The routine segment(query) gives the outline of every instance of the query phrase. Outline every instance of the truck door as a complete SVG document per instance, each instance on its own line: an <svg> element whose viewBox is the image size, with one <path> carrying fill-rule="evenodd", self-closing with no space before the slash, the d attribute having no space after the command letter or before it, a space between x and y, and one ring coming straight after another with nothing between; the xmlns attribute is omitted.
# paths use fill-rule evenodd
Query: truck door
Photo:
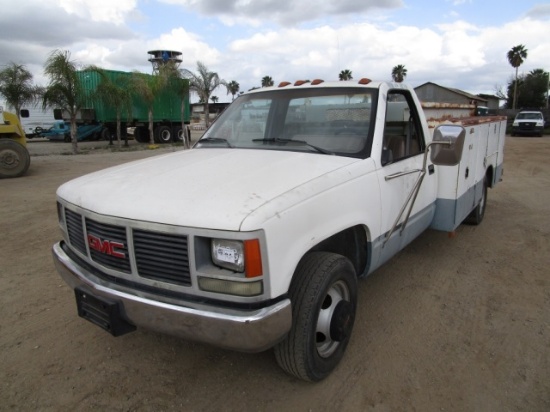
<svg viewBox="0 0 550 412"><path fill-rule="evenodd" d="M388 92L386 103L383 139L381 157L382 167L378 170L382 205L381 224L382 234L379 265L383 263L406 245L428 227L433 217L435 208L436 182L434 172L434 167L428 159L428 171L418 188L426 145L420 114L413 98L408 90L396 90Z"/></svg>

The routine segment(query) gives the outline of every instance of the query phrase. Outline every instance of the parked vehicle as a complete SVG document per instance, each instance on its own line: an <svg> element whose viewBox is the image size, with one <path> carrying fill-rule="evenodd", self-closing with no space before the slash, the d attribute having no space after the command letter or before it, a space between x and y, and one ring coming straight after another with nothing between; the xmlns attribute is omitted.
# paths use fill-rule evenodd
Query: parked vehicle
<svg viewBox="0 0 550 412"><path fill-rule="evenodd" d="M79 315L117 336L141 327L240 351L257 352L273 347L278 364L287 372L304 380L317 381L326 377L340 361L350 340L357 306L357 280L372 273L428 228L452 232L464 221L479 225L485 215L488 188L496 185L502 177L506 118L489 116L439 120L439 126L432 112L429 124L413 89L405 84L361 81L283 83L278 87L263 88L243 94L229 106L190 151L177 152L100 171L66 183L57 190L57 207L63 240L53 246L54 263L62 277L75 291Z"/></svg>
<svg viewBox="0 0 550 412"><path fill-rule="evenodd" d="M51 141L60 141L71 142L71 126L69 122L63 121L56 121L52 127L46 130L38 130L38 137L48 138ZM77 127L77 141L92 140L98 140L102 135L101 133L104 128L103 124L82 124Z"/></svg>
<svg viewBox="0 0 550 412"><path fill-rule="evenodd" d="M166 143L174 141L183 141L184 133L181 123L190 124L189 94L182 96L176 92L177 88L168 88L155 97L153 116L154 138L157 143ZM102 76L96 71L78 71L77 75L84 89L86 98L84 107L80 110L77 120L78 125L100 124L103 126L100 132L100 137L105 140L109 140L116 132L117 113L114 107L106 104L94 94L102 80ZM139 142L149 142L149 127L148 109L143 99L136 94L132 99L131 115L128 120L126 114L122 115L121 129L123 136L127 134L127 127L134 127L134 139ZM105 75L113 82L129 79L133 73L117 71L105 70ZM70 121L69 114L56 109L55 114L56 119ZM184 114L182 122L182 98L184 107ZM188 82L188 80L177 80L172 81Z"/></svg>
<svg viewBox="0 0 550 412"><path fill-rule="evenodd" d="M521 135L537 135L542 137L545 123L543 117L542 112L538 111L520 111L516 116L513 123L512 128L512 136Z"/></svg>
<svg viewBox="0 0 550 412"><path fill-rule="evenodd" d="M33 104L29 104L20 109L19 114L20 122L27 139L31 139L39 136L41 131L48 129L53 126L55 121L53 110L52 108L43 109L42 104L38 102ZM13 108L11 108L12 112Z"/></svg>
<svg viewBox="0 0 550 412"><path fill-rule="evenodd" d="M26 173L30 165L30 155L26 147L26 137L22 126L15 114L3 111L2 106L0 109L0 178L7 178L20 177Z"/></svg>

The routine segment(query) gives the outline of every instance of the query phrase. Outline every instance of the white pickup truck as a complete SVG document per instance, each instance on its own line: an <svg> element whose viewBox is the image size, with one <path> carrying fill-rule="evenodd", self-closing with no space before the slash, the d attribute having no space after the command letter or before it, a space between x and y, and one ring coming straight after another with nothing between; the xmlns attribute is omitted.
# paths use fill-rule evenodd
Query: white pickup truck
<svg viewBox="0 0 550 412"><path fill-rule="evenodd" d="M75 290L78 314L117 336L141 327L240 351L262 351L273 347L280 367L303 380L318 381L327 376L341 360L351 335L357 304L357 279L373 272L428 228L451 232L466 219L478 225L484 216L488 188L501 180L506 121L505 117L447 118L444 122L432 115L428 120L413 90L404 84L361 80L357 82L299 82L251 91L239 97L210 127L194 148L121 165L81 177L62 185L57 192L57 209L63 240L53 246L54 261L61 276Z"/></svg>

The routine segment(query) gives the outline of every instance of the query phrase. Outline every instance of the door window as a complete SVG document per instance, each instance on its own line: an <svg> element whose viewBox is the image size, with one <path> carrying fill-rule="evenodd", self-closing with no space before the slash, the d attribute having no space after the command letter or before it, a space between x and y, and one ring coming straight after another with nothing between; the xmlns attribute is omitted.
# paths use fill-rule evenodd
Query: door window
<svg viewBox="0 0 550 412"><path fill-rule="evenodd" d="M386 110L384 130L382 158L382 164L384 165L397 162L408 157L416 155L423 152L425 148L425 142L418 114L411 96L408 92L402 91L389 91L388 96Z"/></svg>

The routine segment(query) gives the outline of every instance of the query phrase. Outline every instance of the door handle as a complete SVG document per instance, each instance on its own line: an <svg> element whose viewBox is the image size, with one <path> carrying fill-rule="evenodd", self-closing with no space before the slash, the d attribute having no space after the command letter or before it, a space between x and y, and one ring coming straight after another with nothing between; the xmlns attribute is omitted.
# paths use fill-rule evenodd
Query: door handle
<svg viewBox="0 0 550 412"><path fill-rule="evenodd" d="M431 163L428 167L428 171L429 175L432 175L435 171L434 165L432 164Z"/></svg>

